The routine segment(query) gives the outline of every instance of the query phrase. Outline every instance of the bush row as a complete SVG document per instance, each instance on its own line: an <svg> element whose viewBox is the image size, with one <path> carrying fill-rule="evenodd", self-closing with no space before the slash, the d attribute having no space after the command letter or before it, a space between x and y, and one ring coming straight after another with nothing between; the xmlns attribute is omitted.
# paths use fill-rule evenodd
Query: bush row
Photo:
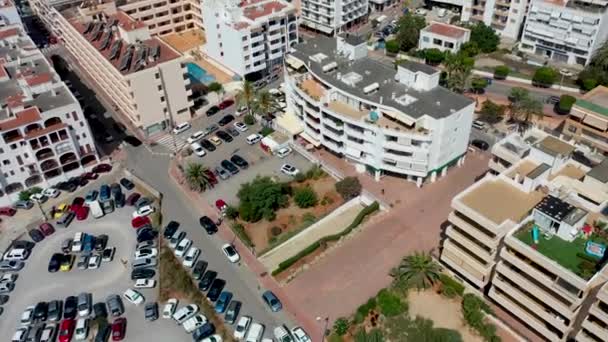
<svg viewBox="0 0 608 342"><path fill-rule="evenodd" d="M370 205L362 209L358 215L348 227L341 232L336 234L326 236L318 240L301 251L292 257L287 259L279 264L278 268L271 273L274 276L282 272L304 257L312 253L323 244L332 241L336 241L348 234L362 222L365 217L371 214L379 209L379 204L375 202Z"/></svg>
<svg viewBox="0 0 608 342"><path fill-rule="evenodd" d="M496 335L496 327L492 324L485 321L485 314L492 314L491 308L479 297L470 293L463 296L462 305L463 316L468 325L479 333L484 340L490 342L497 342L501 341L500 337Z"/></svg>
<svg viewBox="0 0 608 342"><path fill-rule="evenodd" d="M465 288L463 285L449 276L443 273L442 272L439 276L442 285L441 288L441 293L445 296L449 298L453 298L457 296L463 296Z"/></svg>

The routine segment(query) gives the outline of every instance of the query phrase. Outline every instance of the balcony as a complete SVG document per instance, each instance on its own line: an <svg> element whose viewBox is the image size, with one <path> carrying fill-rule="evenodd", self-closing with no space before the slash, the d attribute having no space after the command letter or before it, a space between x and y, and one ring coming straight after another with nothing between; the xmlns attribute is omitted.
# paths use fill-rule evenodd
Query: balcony
<svg viewBox="0 0 608 342"><path fill-rule="evenodd" d="M455 270L462 276L480 288L485 286L489 281L490 277L489 273L480 272L474 268L459 256L461 252L454 247L454 245L448 244L444 246L440 259L445 263Z"/></svg>
<svg viewBox="0 0 608 342"><path fill-rule="evenodd" d="M493 264L496 250L489 251L480 246L480 242L475 242L469 237L456 230L453 226L449 226L446 231L446 235L455 241L467 248L471 252L488 263Z"/></svg>
<svg viewBox="0 0 608 342"><path fill-rule="evenodd" d="M35 154L38 161L42 161L49 158L54 156L55 155L52 149L47 147L40 150Z"/></svg>

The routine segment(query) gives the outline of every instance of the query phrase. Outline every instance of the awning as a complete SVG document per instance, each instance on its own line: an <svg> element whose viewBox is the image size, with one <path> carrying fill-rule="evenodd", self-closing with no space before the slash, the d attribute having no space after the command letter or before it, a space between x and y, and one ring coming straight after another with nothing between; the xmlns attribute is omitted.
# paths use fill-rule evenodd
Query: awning
<svg viewBox="0 0 608 342"><path fill-rule="evenodd" d="M303 126L295 115L292 111L289 110L284 113L277 115L275 122L276 125L279 130L282 130L290 136L294 136L300 134L303 130Z"/></svg>
<svg viewBox="0 0 608 342"><path fill-rule="evenodd" d="M321 144L320 142L315 139L307 133L305 132L303 132L298 135L307 141L315 147L319 147Z"/></svg>
<svg viewBox="0 0 608 342"><path fill-rule="evenodd" d="M297 70L298 69L300 69L303 65L304 67L304 62L303 62L296 58L290 55L286 58L285 62L288 64L288 65Z"/></svg>

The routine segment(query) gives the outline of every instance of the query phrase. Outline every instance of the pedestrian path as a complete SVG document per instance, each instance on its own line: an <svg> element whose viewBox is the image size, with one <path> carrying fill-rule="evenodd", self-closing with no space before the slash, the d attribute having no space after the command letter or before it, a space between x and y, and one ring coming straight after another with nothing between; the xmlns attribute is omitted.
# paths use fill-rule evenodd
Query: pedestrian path
<svg viewBox="0 0 608 342"><path fill-rule="evenodd" d="M184 147L188 145L187 141L183 137L175 136L170 133L165 133L160 135L153 140L158 145L160 145L172 152L177 152L184 148Z"/></svg>

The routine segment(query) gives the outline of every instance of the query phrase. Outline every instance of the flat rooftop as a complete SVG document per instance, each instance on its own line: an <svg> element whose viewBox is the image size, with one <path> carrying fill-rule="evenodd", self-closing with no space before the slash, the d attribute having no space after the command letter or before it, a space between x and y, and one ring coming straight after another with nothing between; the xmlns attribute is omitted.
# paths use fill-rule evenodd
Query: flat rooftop
<svg viewBox="0 0 608 342"><path fill-rule="evenodd" d="M582 180L586 174L585 171L582 170L574 165L570 163L569 163L564 166L557 172L552 175L548 178L551 180L559 176L563 176L576 180Z"/></svg>
<svg viewBox="0 0 608 342"><path fill-rule="evenodd" d="M181 53L185 53L191 50L198 48L206 43L206 40L204 31L200 29L192 29L187 31L165 35L160 38L173 48Z"/></svg>
<svg viewBox="0 0 608 342"><path fill-rule="evenodd" d="M486 218L498 225L507 220L518 222L525 218L535 205L541 201L544 196L541 192L537 191L526 193L512 186L503 180L497 179L483 181L471 191L465 195L460 199L462 203Z"/></svg>
<svg viewBox="0 0 608 342"><path fill-rule="evenodd" d="M552 156L562 155L563 156L569 156L575 149L575 147L555 137L549 135L535 144L534 147Z"/></svg>
<svg viewBox="0 0 608 342"><path fill-rule="evenodd" d="M576 101L575 106L580 107L587 110L604 116L608 116L608 88L603 86L598 86L586 94L580 99Z"/></svg>

